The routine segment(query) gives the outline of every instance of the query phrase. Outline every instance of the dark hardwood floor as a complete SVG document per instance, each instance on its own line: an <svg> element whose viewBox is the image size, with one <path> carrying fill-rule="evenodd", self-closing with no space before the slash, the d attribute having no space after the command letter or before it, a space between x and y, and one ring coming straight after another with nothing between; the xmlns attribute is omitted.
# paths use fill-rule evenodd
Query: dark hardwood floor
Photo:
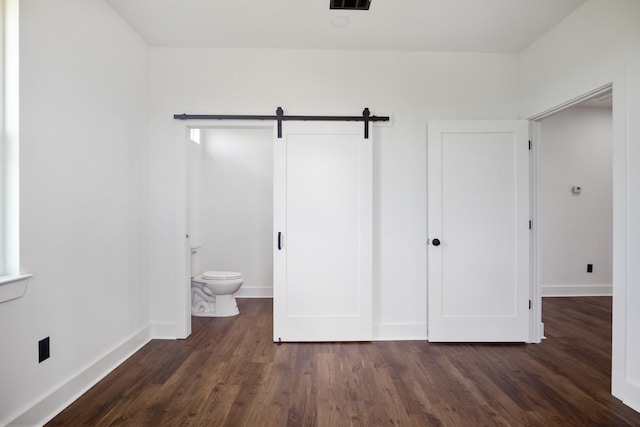
<svg viewBox="0 0 640 427"><path fill-rule="evenodd" d="M241 315L231 318L193 318L193 334L189 339L177 341L153 340L51 421L50 426L393 426L640 426L640 415L610 395L611 357L611 297L583 298L546 298L543 308L547 339L541 344L433 344L423 341L355 343L285 344L279 346L272 343L272 302L268 299L238 299Z"/></svg>

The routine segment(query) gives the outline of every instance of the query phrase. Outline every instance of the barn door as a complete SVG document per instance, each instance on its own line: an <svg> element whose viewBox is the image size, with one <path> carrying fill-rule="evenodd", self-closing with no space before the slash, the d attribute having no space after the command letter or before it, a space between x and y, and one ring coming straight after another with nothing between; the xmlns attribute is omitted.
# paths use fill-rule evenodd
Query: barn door
<svg viewBox="0 0 640 427"><path fill-rule="evenodd" d="M529 180L528 127L527 121L429 121L428 142L428 340L433 341L480 342L523 342L528 340L529 316Z"/></svg>
<svg viewBox="0 0 640 427"><path fill-rule="evenodd" d="M325 123L285 122L282 138L274 137L274 341L370 341L372 334L372 139L364 139L363 124L351 122Z"/></svg>

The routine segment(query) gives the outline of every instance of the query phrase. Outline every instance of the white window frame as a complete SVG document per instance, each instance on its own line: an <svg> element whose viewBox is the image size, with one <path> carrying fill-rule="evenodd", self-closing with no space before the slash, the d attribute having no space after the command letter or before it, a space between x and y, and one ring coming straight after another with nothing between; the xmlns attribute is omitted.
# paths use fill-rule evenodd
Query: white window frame
<svg viewBox="0 0 640 427"><path fill-rule="evenodd" d="M199 144L201 143L201 129L199 128L191 128L190 131L190 138L194 143Z"/></svg>
<svg viewBox="0 0 640 427"><path fill-rule="evenodd" d="M19 202L18 183L19 175L18 171L19 91L19 45L18 41L19 9L19 0L0 0L0 46L1 50L0 59L0 127L1 131L0 148L0 162L1 166L0 181L0 243L1 247L0 256L0 304L21 297L26 293L26 280L32 275L21 272L19 258Z"/></svg>
<svg viewBox="0 0 640 427"><path fill-rule="evenodd" d="M2 131L0 142L0 220L0 239L1 243L0 252L0 275L4 275L5 271L5 255L7 250L7 246L4 232L5 228L5 173L6 169L5 158L5 148L4 144L5 138L5 72L5 24L4 20L5 14L5 2L2 0L0 3L0 93L0 128Z"/></svg>

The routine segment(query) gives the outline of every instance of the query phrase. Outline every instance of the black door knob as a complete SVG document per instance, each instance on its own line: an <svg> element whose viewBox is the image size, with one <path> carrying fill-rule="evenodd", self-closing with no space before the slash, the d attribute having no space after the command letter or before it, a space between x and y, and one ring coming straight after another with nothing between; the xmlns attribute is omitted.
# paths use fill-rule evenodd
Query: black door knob
<svg viewBox="0 0 640 427"><path fill-rule="evenodd" d="M440 240L436 238L432 240L432 242L433 246L439 246L441 242L440 241Z"/></svg>

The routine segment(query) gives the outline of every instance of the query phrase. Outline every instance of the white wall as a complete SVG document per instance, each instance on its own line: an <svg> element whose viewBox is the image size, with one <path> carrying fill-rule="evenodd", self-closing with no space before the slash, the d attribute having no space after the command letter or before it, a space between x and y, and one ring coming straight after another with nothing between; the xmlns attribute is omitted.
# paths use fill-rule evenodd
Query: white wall
<svg viewBox="0 0 640 427"><path fill-rule="evenodd" d="M148 47L102 0L20 1L20 230L22 271L33 274L24 297L0 305L0 426L15 420L17 424L36 425L45 421L149 338L149 287L146 278L146 235L140 232L140 221L146 213L145 163L148 86ZM51 340L51 358L38 364L38 340L48 336Z"/></svg>
<svg viewBox="0 0 640 427"><path fill-rule="evenodd" d="M519 76L518 80L521 118L528 118L555 107L567 101L612 82L613 76L619 74L627 61L637 59L640 42L640 3L636 0L590 0L560 23L524 50L519 56Z"/></svg>
<svg viewBox="0 0 640 427"><path fill-rule="evenodd" d="M612 113L610 108L574 107L547 118L541 122L542 137L539 146L540 193L541 261L541 279L543 296L574 295L610 295L612 290L612 157ZM581 194L575 194L570 190L574 186L581 186ZM587 273L587 264L593 264L593 273Z"/></svg>
<svg viewBox="0 0 640 427"><path fill-rule="evenodd" d="M637 0L590 0L521 53L519 86L521 118L531 117L613 81L613 212L613 281L614 289L612 390L615 395L637 410L640 410L640 308L640 266L636 261L640 256L640 169L633 166L640 164L640 98L640 62L638 56L640 48L640 4Z"/></svg>
<svg viewBox="0 0 640 427"><path fill-rule="evenodd" d="M152 217L149 224L152 230L151 261L154 266L151 281L159 290L152 295L152 319L160 336L178 336L186 331L179 323L189 321L180 315L185 300L182 267L175 264L184 243L184 230L176 231L184 222L178 206L185 183L181 177L184 159L179 148L183 145L185 124L172 119L175 113L242 114L274 114L277 106L282 106L287 114L359 115L366 106L376 115L392 114L392 126L374 127L374 333L377 338L426 338L426 128L428 119L511 119L516 117L516 55L355 51L151 48L150 174Z"/></svg>
<svg viewBox="0 0 640 427"><path fill-rule="evenodd" d="M237 271L243 273L244 281L236 296L269 297L273 295L273 148L273 129L219 129L205 131L203 144L200 225L202 232L201 271L210 270Z"/></svg>

